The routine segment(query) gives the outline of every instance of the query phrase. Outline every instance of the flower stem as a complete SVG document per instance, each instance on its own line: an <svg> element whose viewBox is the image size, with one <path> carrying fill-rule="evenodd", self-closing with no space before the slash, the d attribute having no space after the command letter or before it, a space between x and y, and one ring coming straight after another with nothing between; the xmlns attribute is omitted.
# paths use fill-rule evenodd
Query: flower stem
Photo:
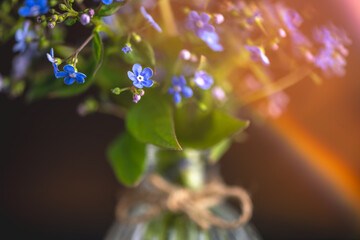
<svg viewBox="0 0 360 240"><path fill-rule="evenodd" d="M162 17L165 25L166 32L171 36L177 36L178 34L177 26L176 25L171 7L169 0L159 0L159 5L161 12Z"/></svg>
<svg viewBox="0 0 360 240"><path fill-rule="evenodd" d="M301 80L312 74L312 72L309 68L305 67L301 68L294 72L289 74L286 76L273 83L268 83L265 88L254 93L248 95L241 99L240 100L240 105L242 106L250 104L256 101L260 100L273 94L283 90L295 84Z"/></svg>

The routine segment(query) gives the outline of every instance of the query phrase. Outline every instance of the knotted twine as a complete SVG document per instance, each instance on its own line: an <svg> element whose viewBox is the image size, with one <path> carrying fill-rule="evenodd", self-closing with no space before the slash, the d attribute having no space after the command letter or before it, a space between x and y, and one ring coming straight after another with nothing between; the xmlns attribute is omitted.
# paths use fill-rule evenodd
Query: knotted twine
<svg viewBox="0 0 360 240"><path fill-rule="evenodd" d="M213 225L225 229L237 228L247 223L251 217L252 213L252 205L251 200L247 192L243 189L239 187L228 187L216 180L209 183L199 190L194 191L171 184L161 177L157 175L149 175L149 182L152 186L152 191L146 194L142 192L136 192L129 194L118 203L116 210L116 214L119 219L125 222L134 224L147 221L157 216L165 211L178 212L183 212L193 221L199 226L204 229L208 229ZM230 197L237 199L242 210L242 214L234 221L227 221L214 215L209 208L217 205L225 199ZM132 215L128 212L137 204L144 204L148 205L146 212L139 215Z"/></svg>

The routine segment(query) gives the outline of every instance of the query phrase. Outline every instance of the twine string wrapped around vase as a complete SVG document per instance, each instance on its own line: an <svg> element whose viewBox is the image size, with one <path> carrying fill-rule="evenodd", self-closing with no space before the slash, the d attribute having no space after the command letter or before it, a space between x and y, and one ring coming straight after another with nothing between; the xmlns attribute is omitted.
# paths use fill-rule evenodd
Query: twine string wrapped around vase
<svg viewBox="0 0 360 240"><path fill-rule="evenodd" d="M239 187L227 187L218 180L211 181L202 188L197 191L179 187L168 182L158 175L153 174L149 176L149 182L153 188L151 193L136 192L126 195L119 203L116 210L117 217L124 222L133 223L145 222L153 218L167 210L173 212L183 212L192 220L203 229L208 229L213 225L225 229L235 228L243 225L247 223L251 217L252 213L252 205L251 200L247 192L243 189ZM214 215L209 208L216 206L225 199L230 197L237 199L242 209L242 214L234 221L227 221ZM139 204L144 204L148 205L146 212L139 215L130 215L130 209Z"/></svg>

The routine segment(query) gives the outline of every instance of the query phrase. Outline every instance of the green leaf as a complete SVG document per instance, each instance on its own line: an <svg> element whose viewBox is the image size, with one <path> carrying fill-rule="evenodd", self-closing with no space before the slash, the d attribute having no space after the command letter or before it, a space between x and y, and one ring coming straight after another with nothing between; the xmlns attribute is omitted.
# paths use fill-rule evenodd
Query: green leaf
<svg viewBox="0 0 360 240"><path fill-rule="evenodd" d="M97 71L100 67L103 61L104 51L102 40L100 35L98 31L95 31L93 32L94 36L92 43L94 55L96 63L96 67L93 73L93 75L95 75Z"/></svg>
<svg viewBox="0 0 360 240"><path fill-rule="evenodd" d="M70 26L76 23L77 19L72 17L70 17L65 20L65 24L68 26Z"/></svg>
<svg viewBox="0 0 360 240"><path fill-rule="evenodd" d="M136 184L141 178L145 170L146 165L145 161L146 155L146 145L136 140L132 135L127 132L125 132L112 142L108 149L107 154L114 172L118 180L124 184L128 186L132 186Z"/></svg>
<svg viewBox="0 0 360 240"><path fill-rule="evenodd" d="M127 115L126 122L127 129L131 132L130 133L140 141L147 143L153 144L161 147L178 150L183 150L179 144L174 130L174 126L173 119L170 102L166 99L154 94L150 96L146 94L141 101L131 108Z"/></svg>
<svg viewBox="0 0 360 240"><path fill-rule="evenodd" d="M231 141L229 138L225 138L227 139L221 141L217 144L211 148L209 157L209 161L213 164L220 160L223 155L227 152L231 145Z"/></svg>
<svg viewBox="0 0 360 240"><path fill-rule="evenodd" d="M130 64L133 64L138 63L142 65L151 66L151 67L155 66L155 57L154 52L152 47L147 41L143 40L139 41L141 42L132 41L131 44L132 51L130 52L125 54L125 53L121 51L121 58L126 62ZM119 42L121 42L120 44L123 48L127 42L126 43L126 38L124 38Z"/></svg>
<svg viewBox="0 0 360 240"><path fill-rule="evenodd" d="M176 112L175 125L176 133L182 146L191 148L204 149L212 147L224 139L244 130L249 124L249 122L237 119L217 110L210 112L201 111L200 109L193 109L181 108Z"/></svg>
<svg viewBox="0 0 360 240"><path fill-rule="evenodd" d="M114 1L112 4L107 5L103 4L100 9L96 15L97 16L101 17L108 16L113 14L123 5L127 2L126 0L125 1L117 2Z"/></svg>

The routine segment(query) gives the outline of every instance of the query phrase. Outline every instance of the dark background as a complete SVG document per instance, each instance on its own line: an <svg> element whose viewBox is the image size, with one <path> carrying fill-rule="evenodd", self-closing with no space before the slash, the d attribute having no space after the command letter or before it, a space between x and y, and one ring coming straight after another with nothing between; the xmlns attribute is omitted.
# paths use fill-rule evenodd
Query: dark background
<svg viewBox="0 0 360 240"><path fill-rule="evenodd" d="M114 209L117 198L121 193L122 188L115 179L105 156L105 150L110 141L123 129L123 122L115 117L97 114L86 117L77 116L76 106L83 100L84 96L63 100L44 100L27 105L23 98L12 99L0 94L0 239L85 239L89 240L102 239L108 229L114 220ZM303 156L296 151L283 136L276 131L271 122L260 124L254 124L247 130L248 138L244 143L236 143L221 161L221 171L227 184L243 186L251 193L255 208L252 221L264 239L358 239L358 217L352 207L342 201L329 183L308 165L304 163ZM345 26L352 35L354 42L350 50L348 74L345 79L328 81L318 88L310 82L303 82L288 91L291 97L288 114L298 119L303 125L331 147L335 149L352 162L355 170L360 176L359 163L360 154L357 128L350 128L360 121L359 95L360 91L358 67L359 60L357 34L353 29L346 8L333 1L324 0L314 3L325 17L333 19L334 23ZM1 47L1 53L10 58L1 57L1 72L7 71L10 65L11 43ZM350 132L348 137L340 134L344 132ZM304 94L307 102L304 107Z"/></svg>

